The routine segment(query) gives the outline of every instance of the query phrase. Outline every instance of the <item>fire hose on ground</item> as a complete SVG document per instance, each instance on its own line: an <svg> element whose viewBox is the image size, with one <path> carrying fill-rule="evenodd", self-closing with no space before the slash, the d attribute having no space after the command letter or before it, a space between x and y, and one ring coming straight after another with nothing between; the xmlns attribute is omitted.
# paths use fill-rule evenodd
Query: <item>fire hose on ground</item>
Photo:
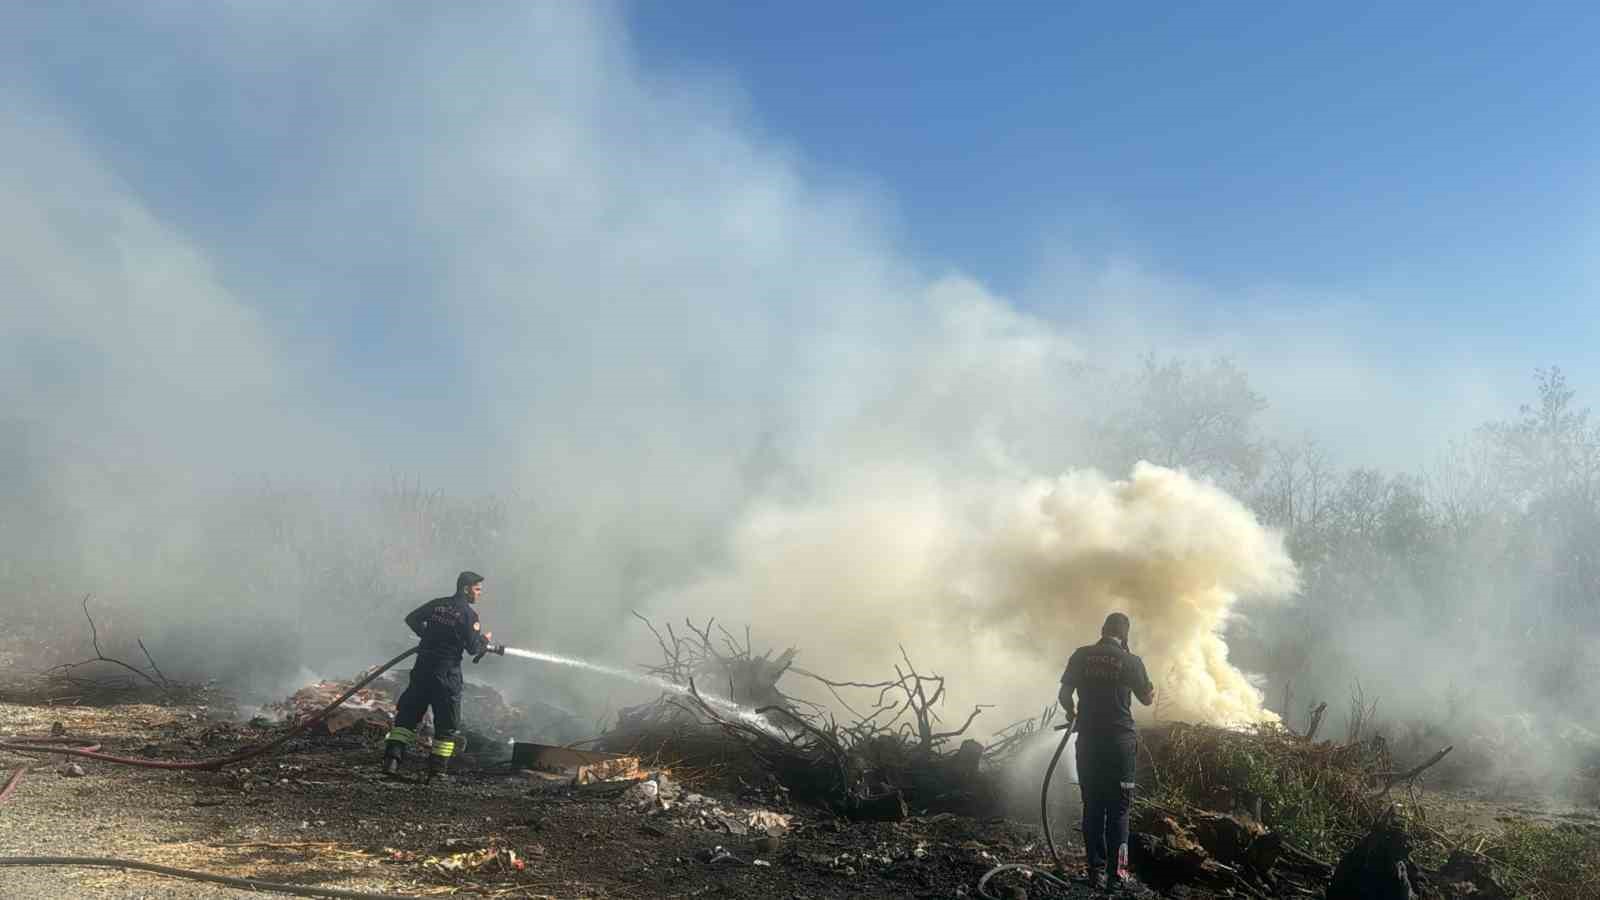
<svg viewBox="0 0 1600 900"><path fill-rule="evenodd" d="M1047 767L1041 788L1040 802L1041 824L1047 845L1055 865L1055 872L1027 863L1002 863L988 870L980 879L977 886L978 893L986 900L1000 900L988 891L987 883L998 874L1011 871L1030 873L1059 886L1071 890L1071 885L1058 874L1065 871L1065 866L1052 834L1048 802L1049 790L1054 772L1062 755L1075 731L1076 719L1071 723L1060 727L1063 731L1063 735Z"/></svg>
<svg viewBox="0 0 1600 900"><path fill-rule="evenodd" d="M206 759L169 761L117 756L100 752L98 744L53 737L0 737L0 749L27 754L37 753L70 756L115 764L164 770L215 771L265 754L281 746L330 714L361 689L404 660L418 652L419 647L412 647L376 668L320 711L305 719L272 741L225 756ZM305 886L233 877L118 858L62 856L0 856L0 867L47 866L90 867L129 869L259 891L269 891L309 897L352 898L359 900L421 900L413 895L384 894ZM22 766L15 770L0 789L0 804L7 799L32 766ZM86 744L82 746L62 746L68 743Z"/></svg>

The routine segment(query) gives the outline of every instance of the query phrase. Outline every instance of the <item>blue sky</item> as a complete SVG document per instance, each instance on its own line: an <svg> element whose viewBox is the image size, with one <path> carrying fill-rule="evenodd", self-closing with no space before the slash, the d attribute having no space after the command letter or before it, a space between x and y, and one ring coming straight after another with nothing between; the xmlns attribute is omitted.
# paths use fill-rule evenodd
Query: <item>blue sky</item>
<svg viewBox="0 0 1600 900"><path fill-rule="evenodd" d="M80 276L122 286L182 272L194 310L245 311L208 343L272 371L270 407L298 411L361 446L363 464L410 471L464 443L503 468L524 454L582 458L593 441L616 442L615 423L594 410L638 407L629 438L677 446L683 421L717 421L744 441L778 429L807 434L875 402L854 387L892 380L890 358L907 333L946 340L939 302L979 302L1008 314L1082 348L1240 357L1273 405L1274 429L1326 438L1349 460L1413 468L1442 441L1528 397L1534 366L1564 365L1586 398L1596 394L1596 98L1600 14L1581 4L1466 9L1450 4L1327 7L1023 4L636 3L281 6L274 3L10 6L0 16L9 162L20 179L12 215ZM57 298L11 331L124 351L103 324L117 317ZM184 385L259 382L200 360L162 376ZM159 410L169 384L103 375ZM160 268L118 250L135 239L185 262ZM126 362L190 358L161 343L136 346ZM850 383L821 383L842 353L854 367ZM64 274L41 264L16 298ZM56 207L74 210L71 225L38 227ZM460 420L482 429L465 443L446 427ZM939 289L943 276L970 279L972 291ZM130 408L114 390L91 405ZM148 323L155 296L127 315Z"/></svg>
<svg viewBox="0 0 1600 900"><path fill-rule="evenodd" d="M1267 284L1293 285L1307 292L1368 293L1398 322L1449 313L1445 329L1545 342L1548 357L1571 365L1596 335L1593 314L1572 329L1574 308L1594 301L1600 64L1592 50L1600 36L1600 9L1588 4L1146 4L1018 3L743 4L639 2L628 15L645 58L667 67L725 73L744 88L754 119L824 169L857 173L879 182L899 212L906 241L927 259L967 268L1003 290L1022 293L1040 255L1058 241L1086 254L1125 255L1227 292ZM1512 305L1549 315L1507 314Z"/></svg>

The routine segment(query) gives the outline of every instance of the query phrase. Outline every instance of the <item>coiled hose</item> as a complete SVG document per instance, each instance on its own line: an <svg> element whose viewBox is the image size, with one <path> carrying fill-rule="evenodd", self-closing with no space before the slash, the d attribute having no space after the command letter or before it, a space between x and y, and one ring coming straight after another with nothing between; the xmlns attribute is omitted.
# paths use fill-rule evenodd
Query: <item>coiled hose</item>
<svg viewBox="0 0 1600 900"><path fill-rule="evenodd" d="M155 769L215 771L270 752L325 718L363 687L418 651L419 647L412 647L378 667L321 710L271 741L227 756L206 759L166 761L116 756L99 752L99 744L54 737L7 737L0 740L0 749L21 753L41 753L78 757L109 763ZM279 892L298 896L358 900L421 900L413 895L394 895L305 886L226 876L132 860L102 857L46 856L0 856L0 867L43 866L65 866L131 869L250 890ZM15 770L0 789L0 804L9 797L32 766L22 766ZM68 743L76 743L82 746L62 746Z"/></svg>
<svg viewBox="0 0 1600 900"><path fill-rule="evenodd" d="M1049 788L1058 762L1075 731L1076 721L1065 728L1063 735L1047 767L1041 788L1040 804L1041 824L1047 844L1056 868L1054 872L1026 863L1002 863L988 870L980 879L977 885L977 892L986 900L1000 900L994 895L988 892L987 883L998 874L1010 871L1030 872L1047 881L1070 890L1072 886L1057 874L1066 868L1053 838L1050 823L1048 800Z"/></svg>

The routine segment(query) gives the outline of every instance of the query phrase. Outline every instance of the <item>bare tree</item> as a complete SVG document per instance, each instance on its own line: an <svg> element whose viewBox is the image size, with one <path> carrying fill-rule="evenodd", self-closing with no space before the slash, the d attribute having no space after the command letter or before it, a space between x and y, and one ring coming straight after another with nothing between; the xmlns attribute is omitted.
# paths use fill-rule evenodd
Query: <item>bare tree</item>
<svg viewBox="0 0 1600 900"><path fill-rule="evenodd" d="M1147 358L1132 383L1133 405L1121 413L1111 427L1113 439L1128 460L1143 459L1171 467L1181 467L1238 488L1252 483L1259 473L1264 456L1263 446L1254 436L1254 418L1266 408L1266 401L1250 387L1246 373L1229 359L1220 357L1204 367L1192 366L1181 360L1160 361L1153 355Z"/></svg>

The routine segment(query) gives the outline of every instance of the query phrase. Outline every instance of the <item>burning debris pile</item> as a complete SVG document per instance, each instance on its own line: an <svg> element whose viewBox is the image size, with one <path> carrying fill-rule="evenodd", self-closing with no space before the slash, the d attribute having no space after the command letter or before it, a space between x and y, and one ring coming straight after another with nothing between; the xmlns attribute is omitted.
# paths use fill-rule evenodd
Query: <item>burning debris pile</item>
<svg viewBox="0 0 1600 900"><path fill-rule="evenodd" d="M859 821L904 819L912 808L969 811L984 805L983 745L967 740L952 752L949 744L965 733L982 709L976 707L959 727L944 729L937 711L945 696L944 678L918 672L905 653L893 680L869 683L833 681L793 667L795 649L755 656L747 633L743 642L711 621L702 628L686 621L687 636L668 625L665 635L652 625L665 660L650 673L685 690L621 712L617 725L600 740L605 749L671 759L688 766L741 769L760 777L773 777L797 798ZM830 708L783 693L777 682L789 672L821 683L854 718L842 724ZM840 693L843 689L865 692L873 701L860 713Z"/></svg>
<svg viewBox="0 0 1600 900"><path fill-rule="evenodd" d="M344 733L364 739L379 740L393 724L396 702L406 686L407 674L390 672L348 698L344 703L313 726L312 733L325 736ZM516 738L530 733L529 714L524 708L508 703L498 691L486 685L464 682L463 703L472 709L466 752L478 752L489 747L503 748ZM370 673L371 669L358 673L352 679L324 679L305 685L284 700L263 706L263 712L286 722L308 719ZM426 714L418 731L424 742L432 736L431 712Z"/></svg>

